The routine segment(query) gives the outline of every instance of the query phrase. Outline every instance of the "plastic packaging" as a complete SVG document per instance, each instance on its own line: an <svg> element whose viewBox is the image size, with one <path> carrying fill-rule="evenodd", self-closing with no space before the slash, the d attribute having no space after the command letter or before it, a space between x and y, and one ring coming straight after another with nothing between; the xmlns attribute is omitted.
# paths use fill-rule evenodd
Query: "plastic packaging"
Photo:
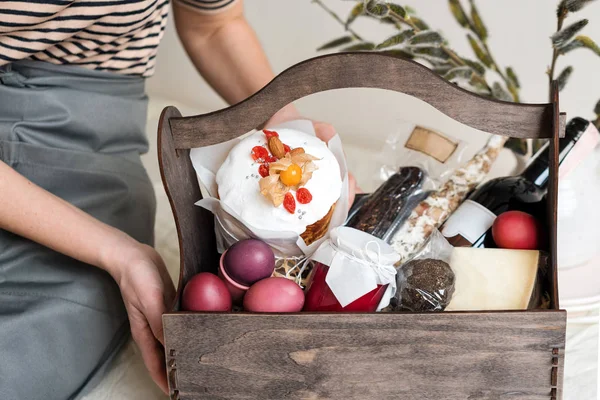
<svg viewBox="0 0 600 400"><path fill-rule="evenodd" d="M407 220L394 235L390 241L395 250L401 255L401 262L408 261L418 253L432 232L443 224L448 217L457 209L471 191L483 181L508 138L496 135L492 135L488 140L485 146L478 151L472 158L460 167L453 170L449 178L438 190L433 192L415 208Z"/></svg>
<svg viewBox="0 0 600 400"><path fill-rule="evenodd" d="M429 192L423 189L427 179L427 173L418 167L402 167L385 182L372 194L359 199L360 205L352 209L346 225L370 234L385 241L392 236L407 219L418 203L428 196Z"/></svg>
<svg viewBox="0 0 600 400"><path fill-rule="evenodd" d="M415 312L432 311L443 311L450 302L455 289L455 276L449 264L453 248L436 228L423 248L413 259L401 265L396 276L397 284L397 291L392 305L394 310Z"/></svg>
<svg viewBox="0 0 600 400"><path fill-rule="evenodd" d="M453 170L465 162L465 151L468 146L466 142L415 124L405 123L400 126L397 131L387 137L386 142L382 150L380 159L386 162L379 168L379 179L383 182L387 180L401 168L408 166L418 167L427 172L430 189L436 189L447 180ZM406 131L411 132L406 139Z"/></svg>

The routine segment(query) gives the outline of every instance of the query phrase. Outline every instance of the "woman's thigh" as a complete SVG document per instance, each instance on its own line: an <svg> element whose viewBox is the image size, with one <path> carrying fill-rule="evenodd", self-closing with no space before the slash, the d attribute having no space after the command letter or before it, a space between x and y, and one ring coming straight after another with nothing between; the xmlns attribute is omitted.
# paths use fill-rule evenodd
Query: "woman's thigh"
<svg viewBox="0 0 600 400"><path fill-rule="evenodd" d="M122 303L118 286L108 274L97 268L77 261L11 233L0 230L0 399L64 399L76 397L93 385L108 362L128 336L127 316ZM89 152L51 148L26 143L0 140L0 158L33 182L75 205L99 219L128 233L141 242L152 244L155 207L154 192L137 154L105 155Z"/></svg>

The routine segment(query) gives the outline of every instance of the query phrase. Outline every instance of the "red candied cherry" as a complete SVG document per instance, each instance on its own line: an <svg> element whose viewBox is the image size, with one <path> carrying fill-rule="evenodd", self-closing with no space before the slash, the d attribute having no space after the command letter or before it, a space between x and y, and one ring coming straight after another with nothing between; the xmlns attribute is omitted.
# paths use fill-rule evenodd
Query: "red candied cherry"
<svg viewBox="0 0 600 400"><path fill-rule="evenodd" d="M265 177L269 176L269 168L268 164L264 163L262 164L261 164L258 170L258 171L261 176L261 177Z"/></svg>
<svg viewBox="0 0 600 400"><path fill-rule="evenodd" d="M294 214L296 208L296 204L293 195L289 192L287 192L284 197L284 199L283 203L284 207L289 213Z"/></svg>
<svg viewBox="0 0 600 400"><path fill-rule="evenodd" d="M269 156L267 149L261 146L256 146L252 148L251 155L254 161L261 160L266 160Z"/></svg>
<svg viewBox="0 0 600 400"><path fill-rule="evenodd" d="M312 195L308 189L304 188L299 188L296 193L296 197L297 199L300 204L307 204L311 202L312 200Z"/></svg>
<svg viewBox="0 0 600 400"><path fill-rule="evenodd" d="M274 131L267 130L263 130L263 132L265 135L267 139L267 141L272 137L279 137L278 133Z"/></svg>

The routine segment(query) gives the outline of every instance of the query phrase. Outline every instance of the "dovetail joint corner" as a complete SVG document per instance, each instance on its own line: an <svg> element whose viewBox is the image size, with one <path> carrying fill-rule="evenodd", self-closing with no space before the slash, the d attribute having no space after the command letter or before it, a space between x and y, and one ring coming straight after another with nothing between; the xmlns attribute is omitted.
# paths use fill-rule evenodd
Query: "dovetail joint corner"
<svg viewBox="0 0 600 400"><path fill-rule="evenodd" d="M168 353L167 364L167 373L168 381L170 392L170 400L179 400L179 392L177 382L177 369L176 354L176 350L170 349Z"/></svg>
<svg viewBox="0 0 600 400"><path fill-rule="evenodd" d="M551 388L550 397L551 400L556 400L557 398L558 375L559 355L559 348L552 348L551 372L551 376L550 383Z"/></svg>

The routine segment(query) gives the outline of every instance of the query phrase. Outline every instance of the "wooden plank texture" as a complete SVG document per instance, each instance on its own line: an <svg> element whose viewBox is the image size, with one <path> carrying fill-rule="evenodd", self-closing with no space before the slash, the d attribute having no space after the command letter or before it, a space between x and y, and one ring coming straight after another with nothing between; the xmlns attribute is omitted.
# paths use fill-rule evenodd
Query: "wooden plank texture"
<svg viewBox="0 0 600 400"><path fill-rule="evenodd" d="M171 122L176 148L180 149L212 145L235 138L259 126L284 106L307 95L340 88L376 88L392 90L413 96L428 103L453 119L477 129L496 134L515 137L551 138L551 104L518 104L499 101L478 96L450 83L420 64L413 61L379 53L360 53L340 53L316 57L297 64L282 73L256 94L233 106L207 114L182 118L174 118Z"/></svg>
<svg viewBox="0 0 600 400"><path fill-rule="evenodd" d="M533 312L402 314L397 313L357 314L201 314L187 313L165 314L164 319L167 352L173 355L177 385L170 390L183 400L196 399L497 399L549 399L552 390L553 358L558 356L562 370L566 313L559 311Z"/></svg>
<svg viewBox="0 0 600 400"><path fill-rule="evenodd" d="M169 120L182 114L174 107L168 107L163 110L159 121L158 138L158 155L162 181L170 203L176 225L179 243L180 255L180 273L177 296L173 309L177 309L177 303L184 284L195 274L202 271L216 272L218 265L218 255L216 251L216 242L213 230L213 215L208 211L193 204L202 198L196 175L189 157L189 150L175 150Z"/></svg>

